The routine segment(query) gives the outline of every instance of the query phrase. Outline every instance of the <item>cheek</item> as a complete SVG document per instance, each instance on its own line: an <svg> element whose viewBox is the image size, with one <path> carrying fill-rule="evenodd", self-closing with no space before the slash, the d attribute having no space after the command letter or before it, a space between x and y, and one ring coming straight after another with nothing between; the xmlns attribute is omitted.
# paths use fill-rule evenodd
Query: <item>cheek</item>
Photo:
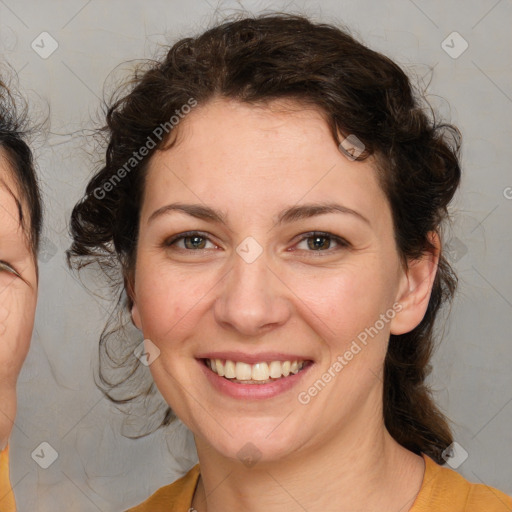
<svg viewBox="0 0 512 512"><path fill-rule="evenodd" d="M379 316L392 306L393 300L393 273L390 268L383 267L377 254L366 254L359 259L336 268L304 267L283 267L278 270L285 285L279 292L290 304L299 320L308 324L313 332L331 345L342 345L335 348L340 350L366 328L374 325ZM144 335L162 348L174 340L183 340L197 329L202 316L210 314L213 307L212 300L219 295L224 272L216 270L190 266L185 268L157 262L149 253L142 253L139 258L136 278L135 289Z"/></svg>
<svg viewBox="0 0 512 512"><path fill-rule="evenodd" d="M390 308L393 296L391 280L386 276L390 273L379 268L369 258L365 264L348 265L338 270L324 270L309 278L303 276L299 279L295 279L294 291L305 305L304 314L314 321L316 330L322 333L324 339L337 340L341 343L351 340L367 327L373 325L380 315Z"/></svg>
<svg viewBox="0 0 512 512"><path fill-rule="evenodd" d="M3 290L0 306L0 342L2 346L0 348L0 363L9 363L12 371L19 371L24 360L28 352L33 329L37 297L37 293L26 285L18 280L14 280L8 287ZM5 282L5 276L0 281Z"/></svg>
<svg viewBox="0 0 512 512"><path fill-rule="evenodd" d="M140 313L143 331L145 336L157 344L180 336L194 328L198 312L201 310L201 299L208 300L207 292L212 288L214 281L213 277L203 273L189 271L185 273L168 266L155 267L155 265L144 264L144 260L141 258L139 270L137 271L135 288L137 306Z"/></svg>

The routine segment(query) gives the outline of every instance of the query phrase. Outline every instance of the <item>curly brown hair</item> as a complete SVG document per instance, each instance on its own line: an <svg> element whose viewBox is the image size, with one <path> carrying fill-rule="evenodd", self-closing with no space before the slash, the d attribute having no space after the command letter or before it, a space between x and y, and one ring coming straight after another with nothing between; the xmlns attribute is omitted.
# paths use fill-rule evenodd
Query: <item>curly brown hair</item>
<svg viewBox="0 0 512 512"><path fill-rule="evenodd" d="M105 270L114 270L126 283L134 264L139 215L148 163L154 152L172 146L169 136L161 138L131 170L126 170L126 164L141 147L145 147L157 127L164 124L192 98L200 104L222 97L253 105L266 103L278 99L290 99L313 106L323 113L336 142L340 144L340 135L354 134L366 147L358 159L374 155L380 182L391 206L397 248L405 266L408 259L418 258L432 247L428 233L439 232L448 215L447 207L460 183L460 133L454 126L437 121L432 110L401 68L390 59L358 42L344 30L330 24L316 23L302 16L274 13L225 21L194 38L185 38L174 44L162 59L149 62L135 73L129 82L129 90L122 89L107 105L106 126L102 129L108 143L104 165L89 182L85 195L71 213L72 245L67 255L70 265L80 268L92 262L99 263ZM456 286L456 277L442 253L428 307L422 322L408 334L391 335L384 370L384 418L387 429L397 442L417 454L422 452L443 464L442 452L453 440L446 418L436 406L425 380L430 371L429 363L434 345L434 323L441 305L452 299ZM154 385L148 381L141 387L140 362L130 354L134 346L119 336L119 322L129 324L126 315L132 304L120 280L121 294L117 303L117 315L113 314L100 339L100 385L109 398L120 404L144 400L154 392ZM169 424L175 417L168 406L155 426ZM129 395L122 394L127 385L135 386ZM107 376L107 365L114 374Z"/></svg>

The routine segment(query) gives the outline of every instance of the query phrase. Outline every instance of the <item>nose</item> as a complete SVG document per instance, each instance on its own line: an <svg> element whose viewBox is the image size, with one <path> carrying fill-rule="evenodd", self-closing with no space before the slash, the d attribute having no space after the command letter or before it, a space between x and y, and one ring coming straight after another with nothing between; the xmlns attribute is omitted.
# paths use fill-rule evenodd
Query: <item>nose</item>
<svg viewBox="0 0 512 512"><path fill-rule="evenodd" d="M270 269L264 251L257 259L251 262L247 261L237 253L233 254L233 266L219 285L222 287L215 302L214 309L215 319L223 328L233 330L240 334L248 336L257 336L285 324L291 313L291 305L288 299L290 291L276 270Z"/></svg>

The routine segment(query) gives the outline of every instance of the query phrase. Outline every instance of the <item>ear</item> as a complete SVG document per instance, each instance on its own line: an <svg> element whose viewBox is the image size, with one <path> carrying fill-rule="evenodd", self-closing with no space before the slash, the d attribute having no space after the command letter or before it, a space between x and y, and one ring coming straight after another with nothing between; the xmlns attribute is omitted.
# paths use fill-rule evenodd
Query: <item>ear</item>
<svg viewBox="0 0 512 512"><path fill-rule="evenodd" d="M124 284L126 292L129 298L130 304L130 308L131 318L133 325L142 331L142 326L141 319L137 304L136 296L134 290L133 275L129 275L124 277Z"/></svg>
<svg viewBox="0 0 512 512"><path fill-rule="evenodd" d="M141 331L142 331L142 325L139 311L137 306L136 301L133 301L131 312L132 323Z"/></svg>
<svg viewBox="0 0 512 512"><path fill-rule="evenodd" d="M438 234L434 232L430 232L428 237L432 247L426 250L420 259L408 260L407 267L404 271L396 300L403 307L391 321L391 334L398 335L406 333L411 331L419 325L426 313L438 267L441 246Z"/></svg>

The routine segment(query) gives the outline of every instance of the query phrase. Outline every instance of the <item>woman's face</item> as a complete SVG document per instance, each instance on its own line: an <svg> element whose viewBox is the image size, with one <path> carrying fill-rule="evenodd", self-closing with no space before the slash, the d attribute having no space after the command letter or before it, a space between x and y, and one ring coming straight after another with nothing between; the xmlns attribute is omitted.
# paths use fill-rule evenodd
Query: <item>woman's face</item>
<svg viewBox="0 0 512 512"><path fill-rule="evenodd" d="M22 204L27 218L27 208L21 199L10 167L4 155L0 149L0 403L5 407L9 406L9 411L0 410L0 437L2 437L2 427L5 421L11 421L12 405L18 375L29 348L34 320L37 296L37 277L35 260L29 244L26 231L21 225L18 204Z"/></svg>
<svg viewBox="0 0 512 512"><path fill-rule="evenodd" d="M133 286L134 304L132 312L135 324L142 330L154 359L150 366L156 384L169 405L197 437L219 453L230 458L255 457L270 461L294 452L310 450L337 439L353 429L370 429L381 423L382 369L389 335L400 315L398 302L408 286L395 245L391 213L371 159L359 163L346 157L338 148L319 112L292 104L293 111L256 107L219 99L194 109L180 124L177 146L154 155L150 161L143 201ZM240 383L214 373L204 361L210 359L231 360L222 367L242 381L250 378L253 383ZM275 376L287 374L287 362L308 362L300 372L263 384L252 381L267 378L266 365ZM315 206L340 205L321 215Z"/></svg>

